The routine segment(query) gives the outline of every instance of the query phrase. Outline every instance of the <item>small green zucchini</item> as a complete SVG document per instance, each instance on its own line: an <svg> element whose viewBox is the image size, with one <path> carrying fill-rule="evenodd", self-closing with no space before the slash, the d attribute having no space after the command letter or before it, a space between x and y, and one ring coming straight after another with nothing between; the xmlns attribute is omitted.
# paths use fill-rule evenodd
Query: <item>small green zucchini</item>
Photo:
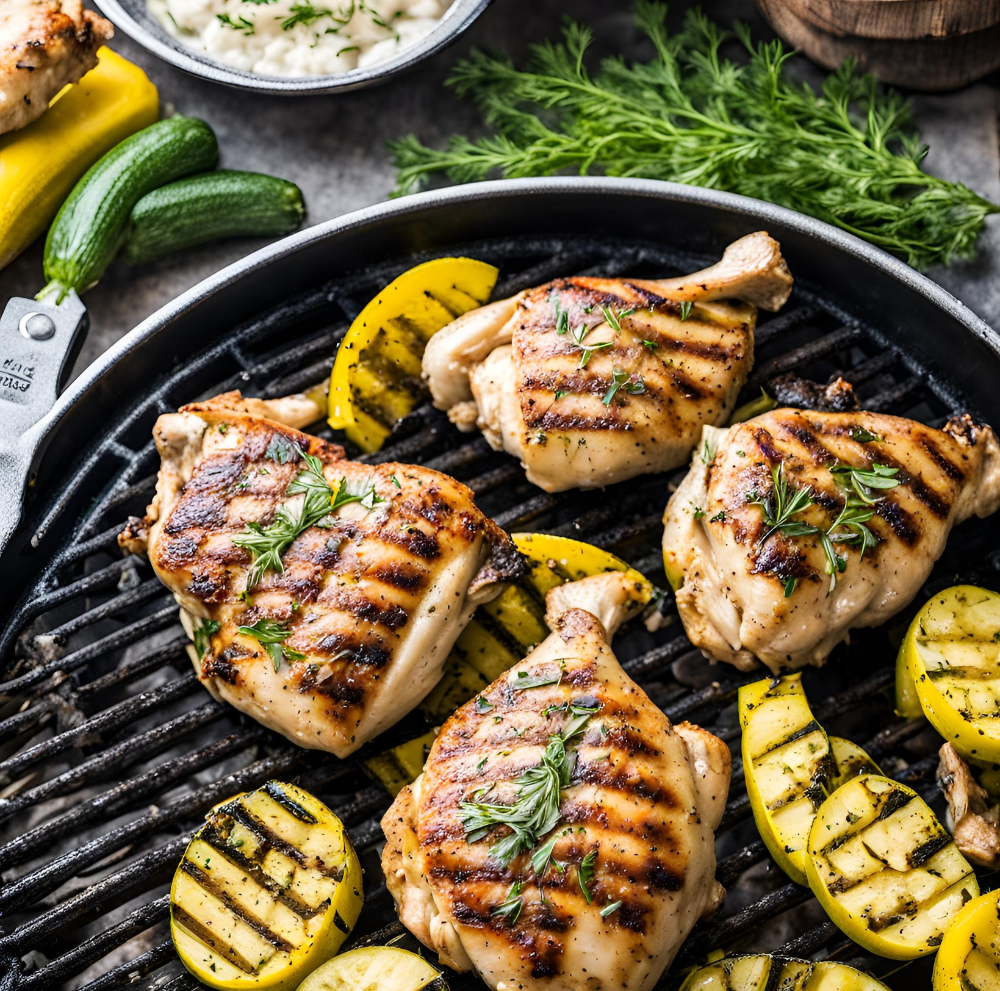
<svg viewBox="0 0 1000 991"><path fill-rule="evenodd" d="M219 170L185 178L153 190L142 197L132 210L122 254L124 261L134 264L152 260L172 252L210 241L237 236L271 236L287 234L296 229L303 219L305 208L301 191L295 184L279 178L252 172Z"/></svg>
<svg viewBox="0 0 1000 991"><path fill-rule="evenodd" d="M148 192L183 176L213 168L218 158L218 146L214 132L204 121L179 115L154 123L124 140L95 163L82 177L63 204L50 229L46 240L43 262L47 284L37 298L55 294L60 300L69 289L81 292L96 283L118 250L133 206Z"/></svg>

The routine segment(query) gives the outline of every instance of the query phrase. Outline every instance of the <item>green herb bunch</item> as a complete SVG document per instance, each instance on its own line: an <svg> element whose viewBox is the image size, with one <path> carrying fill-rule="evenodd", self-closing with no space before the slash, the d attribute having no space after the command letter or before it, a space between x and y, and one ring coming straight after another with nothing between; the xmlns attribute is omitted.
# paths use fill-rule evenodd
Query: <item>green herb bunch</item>
<svg viewBox="0 0 1000 991"><path fill-rule="evenodd" d="M656 48L651 62L628 64L621 58L606 58L592 75L585 58L593 37L590 28L567 20L563 43L536 44L524 69L505 57L477 51L457 64L449 83L460 96L471 96L496 135L475 140L455 135L443 151L427 147L412 135L390 144L398 174L397 196L421 187L433 173L457 182L556 174L565 171L673 181L742 193L810 214L894 252L917 267L973 256L986 217L1000 209L962 185L926 174L919 166L927 151L912 126L908 105L897 91L880 89L872 76L859 76L850 60L825 80L820 93L787 77L786 64L792 54L778 41L754 44L746 25L736 24L732 33L722 30L699 10L689 11L680 32L666 31L666 3L636 0L636 20ZM740 65L722 56L719 49L733 34L745 49L749 60Z"/></svg>

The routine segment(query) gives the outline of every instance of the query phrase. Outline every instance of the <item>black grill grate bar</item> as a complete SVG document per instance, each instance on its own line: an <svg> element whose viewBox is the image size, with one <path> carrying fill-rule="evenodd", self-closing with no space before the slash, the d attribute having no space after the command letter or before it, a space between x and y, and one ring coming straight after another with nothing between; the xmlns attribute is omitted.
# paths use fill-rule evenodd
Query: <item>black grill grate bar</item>
<svg viewBox="0 0 1000 991"><path fill-rule="evenodd" d="M756 327L754 331L754 340L755 348L760 347L783 334L796 330L815 320L822 315L822 310L814 304L805 304L771 317Z"/></svg>
<svg viewBox="0 0 1000 991"><path fill-rule="evenodd" d="M137 842L157 832L187 821L203 813L206 809L238 792L254 788L270 778L281 775L301 765L303 755L290 749L257 761L238 771L188 794L169 805L152 809L144 815L112 830L44 864L35 871L0 888L0 912L5 913L28 905L54 890L67 879L116 850Z"/></svg>
<svg viewBox="0 0 1000 991"><path fill-rule="evenodd" d="M601 548L610 548L636 538L663 529L662 512L645 516L641 516L618 524L612 528L598 533L589 538L589 542Z"/></svg>
<svg viewBox="0 0 1000 991"><path fill-rule="evenodd" d="M119 615L126 610L133 608L157 597L162 598L164 602L173 601L160 581L155 578L141 583L134 588L126 591L77 615L67 622L48 631L46 635L65 638L102 620Z"/></svg>
<svg viewBox="0 0 1000 991"><path fill-rule="evenodd" d="M555 497L547 493L541 493L509 510L499 513L495 518L496 523L503 529L510 531L525 525L556 507L559 503Z"/></svg>
<svg viewBox="0 0 1000 991"><path fill-rule="evenodd" d="M35 597L27 605L23 614L25 622L56 606L73 599L109 588L113 588L120 580L123 572L135 566L135 562L123 557L100 569L44 594ZM114 534L120 530L120 525L115 525Z"/></svg>
<svg viewBox="0 0 1000 991"><path fill-rule="evenodd" d="M100 933L86 939L73 949L22 980L20 988L36 991L55 985L79 972L105 955L111 950L167 918L169 913L169 896L165 895L136 909L117 924Z"/></svg>
<svg viewBox="0 0 1000 991"><path fill-rule="evenodd" d="M0 848L0 861L6 870L9 866L26 861L46 846L98 821L103 817L108 820L137 802L163 792L186 773L194 774L234 754L250 748L266 737L262 731L256 730L231 735L174 760L166 762L101 794L80 803L61 816L47 820Z"/></svg>
<svg viewBox="0 0 1000 991"><path fill-rule="evenodd" d="M923 384L919 378L913 377L897 384L870 398L865 400L865 408L874 412L888 412L897 407L912 400L923 391Z"/></svg>
<svg viewBox="0 0 1000 991"><path fill-rule="evenodd" d="M153 474L131 483L115 485L93 510L90 520L81 527L81 535L85 537L90 535L108 513L127 503L139 502L144 504L148 499L148 494L154 489L157 476Z"/></svg>
<svg viewBox="0 0 1000 991"><path fill-rule="evenodd" d="M84 701L92 696L96 696L111 687L139 679L151 671L175 660L182 662L188 657L186 647L191 643L186 637L182 640L171 641L165 657L163 651L155 649L144 655L120 664L109 672L79 686L76 690L78 701ZM183 675L187 670L178 673Z"/></svg>
<svg viewBox="0 0 1000 991"><path fill-rule="evenodd" d="M899 362L899 354L892 350L886 350L868 359L857 364L850 369L850 378L851 384L857 386L882 373L887 371Z"/></svg>
<svg viewBox="0 0 1000 991"><path fill-rule="evenodd" d="M176 680L118 703L64 732L30 747L0 763L0 783L8 784L37 762L62 752L86 739L106 733L133 721L145 713L160 707L194 690L199 685L196 676L192 672Z"/></svg>
<svg viewBox="0 0 1000 991"><path fill-rule="evenodd" d="M754 903L715 924L701 928L696 928L684 945L678 956L675 966L693 962L702 954L718 947L729 945L733 940L784 911L802 904L813 897L809 889L793 883L789 883L763 896Z"/></svg>
<svg viewBox="0 0 1000 991"><path fill-rule="evenodd" d="M156 754L185 735L211 722L225 713L220 703L211 701L181 714L148 730L107 747L88 759L40 785L0 801L0 819L6 819L22 810L67 793L76 787L101 780L107 776ZM134 791L141 795L149 791L144 787L150 780L157 783L173 779L175 774L171 766L190 759L190 754L176 762L169 761L148 773L128 779L118 786L112 794L119 801ZM28 833L13 842L22 855ZM59 820L50 820L38 828L47 834ZM9 864L4 847L0 847L0 864ZM91 803L85 803L73 809L73 815Z"/></svg>
<svg viewBox="0 0 1000 991"><path fill-rule="evenodd" d="M113 525L91 537L86 539L79 539L63 551L56 559L59 566L71 564L102 551L110 551L117 546L117 537L121 530L121 523L116 521Z"/></svg>
<svg viewBox="0 0 1000 991"><path fill-rule="evenodd" d="M164 870L173 870L190 840L185 834L149 852L128 866L109 875L44 914L21 925L6 935L0 936L0 952L24 952L30 948L33 941L57 931L89 911L101 911L105 905L120 904L141 887L147 886L150 878L160 876Z"/></svg>
<svg viewBox="0 0 1000 991"><path fill-rule="evenodd" d="M580 273L580 266L593 262L594 254L592 249L557 253L532 266L499 280L493 294L495 299L503 299L522 291L550 281L569 271Z"/></svg>
<svg viewBox="0 0 1000 991"><path fill-rule="evenodd" d="M747 389L755 392L769 380L777 375L795 370L813 362L829 357L848 347L862 335L859 327L845 326L823 336L784 353L756 366L747 383Z"/></svg>
<svg viewBox="0 0 1000 991"><path fill-rule="evenodd" d="M837 935L842 935L836 924L826 921L785 943L774 952L786 955L800 957L808 957L815 953Z"/></svg>
<svg viewBox="0 0 1000 991"><path fill-rule="evenodd" d="M114 991L114 989L132 987L140 980L175 957L175 953L172 942L168 939L138 956L132 961L121 964L77 990L80 991ZM204 986L189 979L187 984L176 986L191 991L201 991ZM171 991L176 991L173 981L170 986Z"/></svg>
<svg viewBox="0 0 1000 991"><path fill-rule="evenodd" d="M129 625L60 658L35 668L0 685L0 697L19 695L25 690L53 676L61 677L112 651L135 644L141 640L174 624L177 616L177 605L171 604Z"/></svg>
<svg viewBox="0 0 1000 991"><path fill-rule="evenodd" d="M515 462L513 463L505 463L500 466L466 481L465 484L472 490L476 497L480 498L486 494L500 487L523 481L523 469Z"/></svg>
<svg viewBox="0 0 1000 991"><path fill-rule="evenodd" d="M5 719L0 725L0 741L6 741L28 732L35 732L50 721L55 708L54 702L49 699L42 699L30 707L19 712Z"/></svg>
<svg viewBox="0 0 1000 991"><path fill-rule="evenodd" d="M485 438L478 434L475 440L448 451L426 462L425 467L447 473L453 473L457 470L472 465L477 465L493 452Z"/></svg>
<svg viewBox="0 0 1000 991"><path fill-rule="evenodd" d="M754 840L738 851L717 862L716 878L724 887L728 887L734 881L747 869L764 860L768 855L765 844L760 840Z"/></svg>
<svg viewBox="0 0 1000 991"><path fill-rule="evenodd" d="M263 398L274 398L289 394L283 390L285 383L283 376L290 374L302 375L304 364L311 363L306 367L325 365L327 372L326 377L321 373L317 379L310 380L313 386L329 375L330 354L347 332L347 325L341 325L292 347L280 348L269 357L255 363L251 373L255 379L267 381L267 385L262 392Z"/></svg>
<svg viewBox="0 0 1000 991"><path fill-rule="evenodd" d="M651 673L671 662L684 653L692 649L690 642L685 636L679 636L640 655L622 662L623 669L632 677L637 677Z"/></svg>

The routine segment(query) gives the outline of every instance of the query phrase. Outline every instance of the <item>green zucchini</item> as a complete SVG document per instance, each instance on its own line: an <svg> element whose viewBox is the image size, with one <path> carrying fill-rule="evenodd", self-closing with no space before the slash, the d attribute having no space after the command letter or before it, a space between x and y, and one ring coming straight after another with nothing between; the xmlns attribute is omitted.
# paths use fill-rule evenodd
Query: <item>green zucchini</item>
<svg viewBox="0 0 1000 991"><path fill-rule="evenodd" d="M282 179L257 173L225 170L219 170L182 179L149 192L141 198L132 210L122 254L124 260L131 264L149 261L171 252L214 240L236 236L286 235L298 227L306 211L301 192L295 184Z"/></svg>
<svg viewBox="0 0 1000 991"><path fill-rule="evenodd" d="M37 298L56 293L60 299L70 290L81 292L96 283L119 248L131 211L140 198L152 190L181 177L213 168L218 158L217 140L212 130L204 121L179 115L155 123L126 139L101 158L82 177L63 204L47 235L43 263L47 284Z"/></svg>

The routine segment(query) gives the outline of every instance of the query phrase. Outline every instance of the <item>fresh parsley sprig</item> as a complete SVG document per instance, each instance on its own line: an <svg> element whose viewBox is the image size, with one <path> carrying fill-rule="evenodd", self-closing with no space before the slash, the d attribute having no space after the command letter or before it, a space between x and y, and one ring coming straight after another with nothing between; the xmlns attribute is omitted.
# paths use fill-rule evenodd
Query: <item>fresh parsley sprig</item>
<svg viewBox="0 0 1000 991"><path fill-rule="evenodd" d="M681 31L667 32L667 3L637 0L636 21L650 39L655 53L650 61L628 64L621 58L607 58L596 73L589 68L587 54L594 32L579 23L566 24L563 43L535 44L523 69L504 56L478 51L458 63L448 83L460 96L472 97L494 135L473 140L456 134L442 151L425 145L412 135L389 145L397 170L397 196L415 190L437 173L461 183L491 178L552 175L564 171L675 181L741 193L810 214L896 253L917 267L973 257L987 217L1000 209L965 186L925 173L920 165L927 152L913 126L908 104L897 91L881 89L872 76L859 76L851 59L825 80L819 93L799 81L786 65L792 54L778 41L754 44L747 26L736 24L734 34L749 55L746 65L725 59L720 50L731 36L696 8L688 12Z"/></svg>

